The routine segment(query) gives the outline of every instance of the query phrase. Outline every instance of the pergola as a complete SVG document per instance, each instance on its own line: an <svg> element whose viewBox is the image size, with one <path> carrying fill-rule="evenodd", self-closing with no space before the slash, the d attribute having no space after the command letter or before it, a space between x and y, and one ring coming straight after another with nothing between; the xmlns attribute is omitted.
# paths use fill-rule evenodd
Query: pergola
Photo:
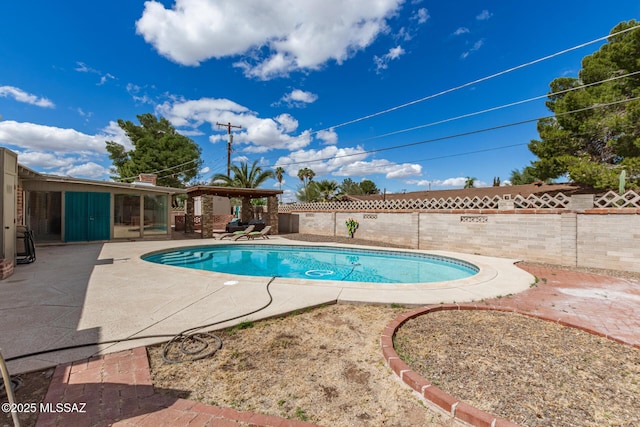
<svg viewBox="0 0 640 427"><path fill-rule="evenodd" d="M194 197L201 197L203 209L202 222L203 237L209 237L207 230L213 230L214 219L210 209L204 207L213 205L213 196L232 198L252 199L259 198L267 198L267 216L266 225L271 225L271 234L278 234L278 201L277 196L284 193L282 190L273 190L253 188L245 188L201 185L188 188L186 191L187 195L186 208L186 224L187 230L193 230L194 206ZM251 218L252 214L249 203L243 203L241 214L241 221L248 222Z"/></svg>

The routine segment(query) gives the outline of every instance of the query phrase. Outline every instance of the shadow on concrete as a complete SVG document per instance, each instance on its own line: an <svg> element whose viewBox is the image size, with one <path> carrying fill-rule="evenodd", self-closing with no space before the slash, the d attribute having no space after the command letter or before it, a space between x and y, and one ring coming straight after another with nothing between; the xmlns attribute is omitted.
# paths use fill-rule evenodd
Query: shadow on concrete
<svg viewBox="0 0 640 427"><path fill-rule="evenodd" d="M16 266L14 274L0 283L0 316L3 320L0 324L0 347L12 374L30 371L56 365L63 360L72 360L89 356L99 349L94 346L66 351L62 360L61 353L49 353L15 360L16 357L57 348L97 342L100 335L99 328L78 329L80 319L87 291L95 266L114 261L99 259L104 244L98 243L37 247L38 257L35 263Z"/></svg>

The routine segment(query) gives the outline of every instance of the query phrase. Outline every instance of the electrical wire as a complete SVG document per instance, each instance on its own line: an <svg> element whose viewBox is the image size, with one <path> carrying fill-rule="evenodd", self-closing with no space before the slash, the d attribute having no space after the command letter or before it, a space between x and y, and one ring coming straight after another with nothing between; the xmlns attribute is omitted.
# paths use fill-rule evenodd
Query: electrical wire
<svg viewBox="0 0 640 427"><path fill-rule="evenodd" d="M375 149L346 154L295 162L283 163L278 164L278 166L288 166L300 164L307 164L342 158L357 156L405 148L435 142L483 133L534 122L545 119L554 118L567 115L625 103L640 99L640 97L635 97L604 104L599 104L588 107L548 116L544 116L496 126L435 138L397 145Z"/></svg>
<svg viewBox="0 0 640 427"><path fill-rule="evenodd" d="M158 173L167 171L175 169L191 163L199 161L199 159L193 159L191 160L186 162L175 166L151 172L147 172L145 173L154 174L158 174ZM139 178L137 174L136 176L132 177L120 178L114 180L118 181L122 181Z"/></svg>
<svg viewBox="0 0 640 427"><path fill-rule="evenodd" d="M385 114L441 96L503 75L553 58L607 39L636 29L640 28L640 24L635 26L580 44L575 46L514 67L492 74L434 94L430 95L393 107L335 125L311 133L313 134L342 127Z"/></svg>
<svg viewBox="0 0 640 427"><path fill-rule="evenodd" d="M391 132L357 140L350 142L353 144L369 141L412 131L471 117L515 106L549 97L549 93L537 96L526 99L505 104L466 114L444 119L437 121ZM613 77L599 81L581 85L552 93L555 96L562 95L570 92L575 91L624 78L631 77L640 74L640 70L622 75ZM294 163L277 163L270 166L270 167L286 165L309 163L309 161L301 161ZM352 155L357 155L363 152L359 152Z"/></svg>
<svg viewBox="0 0 640 427"><path fill-rule="evenodd" d="M547 98L551 95L555 96L564 94L589 87L640 74L640 71L634 72L591 83L578 86L549 94L540 95L526 99L486 109L433 122L399 130L355 141L353 143L365 142L369 140L378 139L399 134L421 129L458 120L475 116L515 106L546 98Z"/></svg>
<svg viewBox="0 0 640 427"><path fill-rule="evenodd" d="M315 135L321 132L331 131L337 128L353 124L373 118L436 98L492 79L512 72L556 57L608 39L615 36L640 28L640 24L635 26L604 36L595 39L557 52L507 69L445 90L402 104L373 113L320 129L320 130L310 132L308 135Z"/></svg>

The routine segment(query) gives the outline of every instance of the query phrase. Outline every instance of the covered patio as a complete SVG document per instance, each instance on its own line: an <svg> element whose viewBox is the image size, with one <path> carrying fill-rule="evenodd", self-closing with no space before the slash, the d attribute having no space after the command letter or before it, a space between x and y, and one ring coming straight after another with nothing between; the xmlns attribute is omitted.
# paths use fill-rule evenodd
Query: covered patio
<svg viewBox="0 0 640 427"><path fill-rule="evenodd" d="M201 222L202 238L210 238L216 229L220 227L216 220L217 215L214 215L214 201L215 197L239 198L243 201L240 213L240 220L245 223L250 221L253 216L253 212L251 208L251 199L267 198L267 211L265 220L265 224L271 227L270 234L278 234L278 201L277 196L284 192L281 190L274 190L250 188L224 187L222 186L195 186L186 190L187 194L185 224L185 233L194 233L194 198L201 197L202 215Z"/></svg>

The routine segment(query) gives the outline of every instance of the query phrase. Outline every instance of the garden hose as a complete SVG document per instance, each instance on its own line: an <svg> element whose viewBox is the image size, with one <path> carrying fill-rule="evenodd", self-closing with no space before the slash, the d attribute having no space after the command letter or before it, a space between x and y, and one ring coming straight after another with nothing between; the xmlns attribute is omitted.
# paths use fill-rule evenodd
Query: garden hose
<svg viewBox="0 0 640 427"><path fill-rule="evenodd" d="M172 338L163 348L162 357L166 363L176 363L199 360L212 355L222 346L222 340L214 334L196 331L249 316L265 309L273 303L273 297L270 290L270 286L277 276L273 276L266 285L266 289L269 299L267 303L260 307L250 312L212 323L187 329L177 334L164 334L130 337L122 339L102 341L96 342L72 345L34 352L5 359L7 363L8 362L49 353L105 344L115 344L123 342L142 339L159 338ZM173 357L169 357L168 354L172 346L179 344L179 352L182 356L181 358ZM3 376L6 368L4 359L0 359L3 370ZM5 384L10 383L9 380L5 379ZM212 341L217 344L212 346Z"/></svg>

